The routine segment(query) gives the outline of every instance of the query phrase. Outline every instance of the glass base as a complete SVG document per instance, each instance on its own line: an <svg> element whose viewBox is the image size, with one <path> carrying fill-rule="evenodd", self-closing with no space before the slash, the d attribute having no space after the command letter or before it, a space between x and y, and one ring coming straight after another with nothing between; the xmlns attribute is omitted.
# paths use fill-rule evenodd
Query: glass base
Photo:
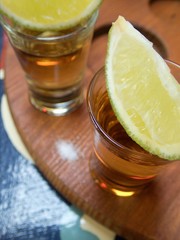
<svg viewBox="0 0 180 240"><path fill-rule="evenodd" d="M51 102L53 103L46 102L33 97L34 96L30 96L30 101L33 106L37 109L44 113L54 116L64 116L74 111L78 108L80 107L80 106L83 102L83 97L84 96L80 95L75 98L76 99L71 99L68 101L61 102L57 103Z"/></svg>
<svg viewBox="0 0 180 240"><path fill-rule="evenodd" d="M95 184L96 182L100 187L101 188L108 192L112 193L117 196L125 197L129 197L135 195L133 194L137 193L136 191L128 189L122 186L116 184L110 181L109 181L101 176L99 176L96 172L91 170L91 174L94 180L95 180Z"/></svg>
<svg viewBox="0 0 180 240"><path fill-rule="evenodd" d="M89 166L90 172L96 184L97 183L100 187L100 188L115 195L123 197L129 197L139 193L140 192L153 180L151 179L145 181L147 182L142 182L141 180L137 181L137 179L134 179L129 176L113 170L104 165L101 161L97 159L94 153L92 153L89 162Z"/></svg>

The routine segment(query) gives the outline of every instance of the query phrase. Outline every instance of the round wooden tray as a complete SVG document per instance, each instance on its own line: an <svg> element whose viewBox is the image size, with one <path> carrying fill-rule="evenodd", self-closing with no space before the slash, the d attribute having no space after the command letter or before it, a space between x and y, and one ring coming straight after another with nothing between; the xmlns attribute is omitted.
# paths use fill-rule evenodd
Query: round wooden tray
<svg viewBox="0 0 180 240"><path fill-rule="evenodd" d="M40 170L50 183L62 194L75 205L94 218L120 235L130 239L177 239L180 235L180 178L178 169L180 166L179 162L174 163L147 188L139 195L128 198L123 198L114 196L102 190L95 184L90 175L88 167L88 162L92 147L93 136L85 100L82 107L74 113L64 117L52 117L35 110L29 103L27 91L27 86L24 78L24 74L19 64L11 47L8 44L7 51L5 88L13 118L20 134L26 146ZM179 61L179 43L180 37L177 33L180 18L178 9L180 6L179 2L174 1L173 6L164 4L164 16L161 11L162 7L159 1L153 1L150 6L148 0L141 0L137 1L131 0L124 1L118 0L105 0L102 5L89 57L84 94L86 97L86 92L89 82L94 74L104 63L104 58L106 53L107 33L112 21L116 19L118 15L123 15L153 41L156 47L162 55L175 61ZM162 15L158 16L158 8ZM174 14L174 18L166 16L171 16Z"/></svg>

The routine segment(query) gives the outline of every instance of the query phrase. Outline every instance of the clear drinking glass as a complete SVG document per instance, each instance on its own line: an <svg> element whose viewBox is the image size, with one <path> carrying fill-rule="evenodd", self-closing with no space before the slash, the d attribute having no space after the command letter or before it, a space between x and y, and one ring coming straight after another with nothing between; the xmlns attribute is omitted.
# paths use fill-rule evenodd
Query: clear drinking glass
<svg viewBox="0 0 180 240"><path fill-rule="evenodd" d="M86 67L87 59L93 33L95 23L99 12L97 11L80 25L68 30L57 32L52 31L38 32L26 29L22 29L18 26L14 26L10 20L5 16L0 15L0 21L7 34L11 44L22 67L25 73L28 85L30 101L34 107L43 112L53 115L64 115L78 108L83 103L83 80Z"/></svg>
<svg viewBox="0 0 180 240"><path fill-rule="evenodd" d="M149 153L143 149L128 136L125 131L116 118L110 104L106 89L104 68L101 68L96 74L92 80L88 89L87 100L89 115L93 125L94 137L94 142L93 146L94 150L91 154L89 164L90 171L96 183L102 188L119 196L130 196L138 192L156 177L159 173L163 169L172 162L158 157ZM171 62L167 62L172 71L179 81L180 77L180 66Z"/></svg>

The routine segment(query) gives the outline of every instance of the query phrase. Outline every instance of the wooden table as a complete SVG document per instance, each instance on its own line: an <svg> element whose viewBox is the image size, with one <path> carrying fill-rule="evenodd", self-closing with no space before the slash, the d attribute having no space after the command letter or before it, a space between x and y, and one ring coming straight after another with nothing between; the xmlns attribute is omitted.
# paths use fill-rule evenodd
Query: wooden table
<svg viewBox="0 0 180 240"><path fill-rule="evenodd" d="M156 239L160 240L179 239L180 235L180 162L174 163L167 169L147 188L139 195L128 198L117 197L105 192L95 185L89 173L88 164L89 156L92 150L92 141L93 139L91 125L87 112L86 103L77 111L65 117L56 117L48 116L36 110L30 105L27 94L27 86L24 80L24 74L10 46L8 44L6 55L6 71L5 88L13 118L17 128L28 150L36 162L37 166L51 184L69 200L75 205L94 218L120 235L128 239ZM152 41L154 42L155 47L164 57L175 61L180 62L180 32L179 28L180 22L180 1L155 1L141 0L104 0L101 9L89 57L86 75L86 85L84 94L86 95L86 89L93 75L104 63L104 59L106 52L107 36L107 32L112 22L115 21L118 15L122 15L130 21ZM76 161L72 161L67 156L63 156L60 150L63 144L67 144L76 153L78 157Z"/></svg>

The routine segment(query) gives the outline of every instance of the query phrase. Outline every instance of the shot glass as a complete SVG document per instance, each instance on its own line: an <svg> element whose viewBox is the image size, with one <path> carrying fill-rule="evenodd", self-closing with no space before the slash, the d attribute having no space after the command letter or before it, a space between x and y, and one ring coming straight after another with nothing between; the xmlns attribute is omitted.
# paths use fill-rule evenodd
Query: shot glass
<svg viewBox="0 0 180 240"><path fill-rule="evenodd" d="M92 122L94 134L93 150L89 160L89 164L90 172L96 183L103 189L119 196L131 196L139 192L150 182L168 165L173 162L158 157L149 153L143 149L128 136L125 131L116 118L112 109L111 106L106 89L104 67L96 73L89 86L87 96L87 103L89 115ZM175 75L180 74L180 66L169 62L168 63L175 73ZM179 80L180 76L178 75Z"/></svg>
<svg viewBox="0 0 180 240"><path fill-rule="evenodd" d="M93 33L94 27L98 14L98 9L96 12L80 25L64 31L57 32L49 31L41 32L31 31L27 29L22 29L18 26L13 26L6 16L0 16L0 21L7 34L11 44L22 67L25 73L28 85L29 95L30 101L34 107L45 113L58 116L64 115L77 109L83 103L83 80L86 67L87 59Z"/></svg>

